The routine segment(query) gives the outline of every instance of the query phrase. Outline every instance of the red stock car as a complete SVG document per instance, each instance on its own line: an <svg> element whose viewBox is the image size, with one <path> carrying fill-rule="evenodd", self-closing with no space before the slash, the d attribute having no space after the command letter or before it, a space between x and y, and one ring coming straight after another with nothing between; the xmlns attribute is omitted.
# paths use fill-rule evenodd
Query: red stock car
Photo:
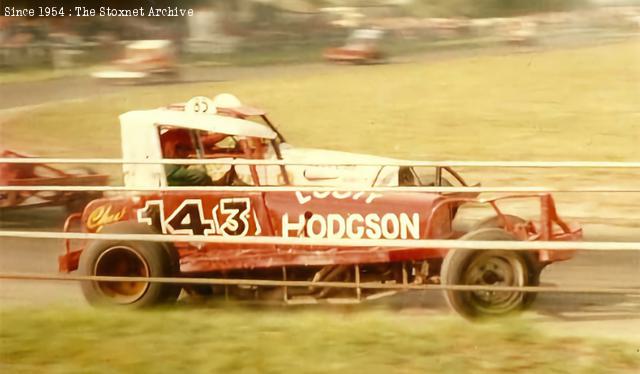
<svg viewBox="0 0 640 374"><path fill-rule="evenodd" d="M44 164L11 164L7 163L0 165L0 185L5 186L67 185L103 186L108 183L108 175L99 174L90 169L82 168L63 170ZM69 213L81 211L87 203L102 196L101 192L80 191L76 192L32 191L7 191L0 193L0 211L7 209L15 209L31 207L54 206L64 206ZM5 150L0 153L0 158L29 158L30 156L9 150Z"/></svg>
<svg viewBox="0 0 640 374"><path fill-rule="evenodd" d="M525 286L537 285L541 270L550 263L570 258L574 251L533 251L424 249L389 247L344 247L322 244L321 239L400 239L523 240L580 240L581 228L566 223L556 215L553 199L549 194L505 196L490 200L480 200L472 193L403 192L403 186L467 186L465 180L449 167L437 168L428 173L419 168L398 166L327 167L309 166L228 166L222 171L217 166L208 170L219 185L240 186L223 191L200 189L164 191L98 199L88 204L83 213L69 216L66 228L79 221L84 232L143 234L209 235L235 238L246 237L307 238L319 240L317 245L210 243L95 240L75 249L67 243L66 253L60 257L60 270L66 272L77 270L84 275L162 277L207 277L324 282L376 282L390 284L455 284ZM187 103L154 110L129 112L120 116L124 159L161 160L166 152L162 134L168 131L184 131L190 134L189 152L196 158L225 159L280 159L296 161L314 159L307 165L337 158L343 161L384 160L376 157L329 151L297 149L287 144L261 110L244 106L233 96L224 93L213 100L195 98ZM277 297L293 303L375 298L388 294L390 290L358 290L311 286L307 287L277 287L227 286L184 286L187 292L204 295L231 294L240 297ZM176 300L182 287L165 283L84 281L81 288L90 303L141 307ZM498 315L522 309L531 303L535 294L521 292L449 291L445 293L452 308L466 316ZM126 187L167 186L166 168L161 165L123 165ZM527 221L500 211L499 204L506 199L538 199L540 204L539 220ZM456 229L459 207L469 203L484 204L495 213L469 230ZM335 186L334 192L269 191L263 192L242 190L246 186ZM371 186L397 187L388 192L356 191ZM340 186L350 188L356 192L342 192Z"/></svg>
<svg viewBox="0 0 640 374"><path fill-rule="evenodd" d="M346 43L343 46L330 48L326 49L323 53L324 59L330 62L340 63L363 64L380 63L385 62L387 57L380 47L380 41L385 33L381 30L365 29L357 29L347 39Z"/></svg>

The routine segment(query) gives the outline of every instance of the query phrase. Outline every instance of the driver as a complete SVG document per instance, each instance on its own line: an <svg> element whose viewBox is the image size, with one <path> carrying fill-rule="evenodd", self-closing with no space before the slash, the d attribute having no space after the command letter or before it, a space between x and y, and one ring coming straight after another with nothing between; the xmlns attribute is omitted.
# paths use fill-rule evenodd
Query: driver
<svg viewBox="0 0 640 374"><path fill-rule="evenodd" d="M185 165L168 164L164 166L167 179L168 186L198 186L215 185L203 167L189 167ZM194 150L189 132L188 130L180 129L169 130L160 136L164 158L173 159L186 159Z"/></svg>
<svg viewBox="0 0 640 374"><path fill-rule="evenodd" d="M218 186L247 185L240 181L233 166L219 179L213 181L203 165L194 166L167 164L165 170L168 186ZM161 134L160 139L164 158L185 159L194 153L194 149L189 131L182 129L174 129Z"/></svg>

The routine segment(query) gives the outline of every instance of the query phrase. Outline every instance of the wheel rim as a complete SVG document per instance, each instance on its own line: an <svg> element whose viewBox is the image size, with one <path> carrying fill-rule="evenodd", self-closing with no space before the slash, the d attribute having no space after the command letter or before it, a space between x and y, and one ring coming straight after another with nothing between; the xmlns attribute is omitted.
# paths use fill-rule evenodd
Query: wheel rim
<svg viewBox="0 0 640 374"><path fill-rule="evenodd" d="M100 255L95 264L94 271L94 275L99 276L138 277L149 277L150 273L149 266L142 256L138 252L131 248L126 246L116 246L107 249ZM97 287L102 294L116 303L121 304L130 304L140 299L146 292L149 286L148 282L125 281L123 282L97 282Z"/></svg>
<svg viewBox="0 0 640 374"><path fill-rule="evenodd" d="M480 253L471 260L464 277L464 284L470 285L493 286L508 286L517 287L526 285L526 268L516 253L485 251ZM479 290L466 293L467 300L476 310L484 314L503 314L515 310L521 306L524 298L524 293L515 291L497 291Z"/></svg>

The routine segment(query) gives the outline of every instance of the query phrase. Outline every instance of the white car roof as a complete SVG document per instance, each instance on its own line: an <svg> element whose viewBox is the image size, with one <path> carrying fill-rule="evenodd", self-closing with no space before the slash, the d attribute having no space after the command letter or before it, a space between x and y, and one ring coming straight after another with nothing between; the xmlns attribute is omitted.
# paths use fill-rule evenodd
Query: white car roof
<svg viewBox="0 0 640 374"><path fill-rule="evenodd" d="M139 40L127 45L126 48L131 49L160 49L165 48L171 45L171 41L167 40Z"/></svg>
<svg viewBox="0 0 640 374"><path fill-rule="evenodd" d="M370 29L358 29L354 31L353 31L349 38L358 39L378 39L382 37L384 33L382 30Z"/></svg>
<svg viewBox="0 0 640 374"><path fill-rule="evenodd" d="M277 134L267 126L251 121L214 114L189 112L179 111L167 109L153 109L155 110L131 111L120 115L120 122L122 127L135 126L160 126L164 125L192 129L238 136L255 137L259 138L272 139L276 138Z"/></svg>

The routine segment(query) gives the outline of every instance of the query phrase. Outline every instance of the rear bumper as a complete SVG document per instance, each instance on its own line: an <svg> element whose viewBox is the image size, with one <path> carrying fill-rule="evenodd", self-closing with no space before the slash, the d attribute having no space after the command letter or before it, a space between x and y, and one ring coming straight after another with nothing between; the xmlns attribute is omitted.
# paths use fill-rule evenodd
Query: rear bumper
<svg viewBox="0 0 640 374"><path fill-rule="evenodd" d="M545 264L554 262L567 260L573 258L577 250L540 250L538 253L538 258L540 262ZM570 231L553 235L553 241L581 241L583 238L583 232L582 228L574 224L569 224Z"/></svg>

